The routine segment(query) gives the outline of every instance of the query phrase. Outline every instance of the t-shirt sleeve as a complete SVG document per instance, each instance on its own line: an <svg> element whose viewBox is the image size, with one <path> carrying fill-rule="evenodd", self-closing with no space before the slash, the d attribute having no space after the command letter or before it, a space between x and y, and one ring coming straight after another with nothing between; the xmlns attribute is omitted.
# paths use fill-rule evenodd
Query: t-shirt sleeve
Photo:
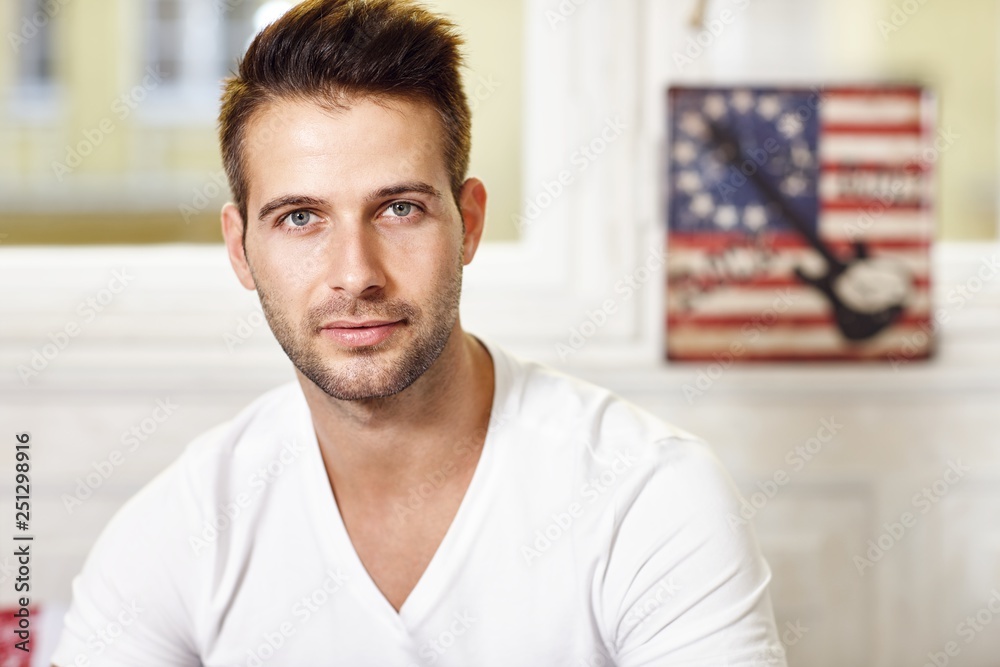
<svg viewBox="0 0 1000 667"><path fill-rule="evenodd" d="M179 524L175 519L178 509L177 478L178 467L176 463L162 472L122 506L103 530L86 558L82 571L73 579L71 604L64 618L64 626L52 658L55 667L135 667L199 667L201 663L194 648L190 602L185 599L180 578L193 576L185 568L186 557L181 551L187 546L178 533Z"/></svg>
<svg viewBox="0 0 1000 667"><path fill-rule="evenodd" d="M603 568L599 568L594 594L612 658L619 667L710 666L732 666L785 665L785 654L778 637L768 589L772 574L761 553L751 525L740 517L740 495L719 461L703 442L680 438L663 441L655 462L613 500L612 537Z"/></svg>

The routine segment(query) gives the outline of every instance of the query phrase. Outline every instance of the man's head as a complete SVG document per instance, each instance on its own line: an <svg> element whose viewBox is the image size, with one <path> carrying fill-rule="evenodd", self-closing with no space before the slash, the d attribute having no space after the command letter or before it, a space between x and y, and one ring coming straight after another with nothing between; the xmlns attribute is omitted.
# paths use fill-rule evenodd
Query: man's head
<svg viewBox="0 0 1000 667"><path fill-rule="evenodd" d="M307 99L335 111L358 97L419 99L433 106L441 118L444 160L449 173L451 194L458 199L468 168L471 142L471 112L461 84L462 42L453 24L408 0L307 0L298 4L256 36L240 63L238 73L226 81L220 116L220 137L223 160L237 207L245 220L247 212L248 181L245 164L247 145L246 129L262 110L278 101Z"/></svg>
<svg viewBox="0 0 1000 667"><path fill-rule="evenodd" d="M236 203L224 207L221 220L231 261L243 285L258 291L266 317L277 339L300 372L331 396L345 401L389 396L404 390L435 362L456 330L463 266L471 261L481 236L485 212L485 189L477 179L465 179L469 150L469 108L461 86L459 40L450 23L407 1L306 0L258 35L241 61L238 74L227 81L220 118L221 149ZM385 327L356 327L381 322L395 323Z"/></svg>

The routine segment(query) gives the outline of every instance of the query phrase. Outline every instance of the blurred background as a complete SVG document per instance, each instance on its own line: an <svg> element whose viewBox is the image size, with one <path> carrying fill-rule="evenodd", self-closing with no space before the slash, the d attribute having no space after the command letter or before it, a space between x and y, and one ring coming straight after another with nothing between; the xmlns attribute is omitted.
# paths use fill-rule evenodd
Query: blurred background
<svg viewBox="0 0 1000 667"><path fill-rule="evenodd" d="M998 104L1000 8L995 0L467 0L427 2L452 17L468 38L467 90L474 112L472 173L484 179L490 194L486 242L466 273L461 317L467 330L611 389L711 442L753 505L748 509L775 575L772 593L791 664L880 666L943 664L990 667L1000 660L1000 488L1000 243L998 239ZM121 504L180 454L193 436L230 417L262 391L292 377L288 363L265 324L255 297L238 286L222 250L217 212L229 196L215 133L220 85L256 31L287 9L288 2L245 0L0 0L0 423L6 436L27 430L33 437L34 600L43 606L42 652L58 631L72 581L99 532ZM936 352L932 359L860 363L741 364L664 362L664 277L666 88L673 84L820 85L824 84L921 83L936 95L936 125L955 139L935 160L934 243L931 253ZM13 456L1 457L3 503L13 502ZM15 600L8 560L0 559L0 603ZM170 401L178 407L158 421L157 401ZM917 519L900 532L896 527L905 511ZM631 278L628 296L615 286ZM597 313L612 298L615 312Z"/></svg>
<svg viewBox="0 0 1000 667"><path fill-rule="evenodd" d="M232 71L255 32L282 12L289 2L248 0L99 0L90 3L67 0L4 0L0 28L7 37L0 72L3 156L0 166L0 198L6 244L221 242L217 214L228 193L220 161L216 131L221 79ZM476 105L476 172L494 184L496 205L491 239L511 239L516 233L510 222L519 200L523 15L516 3L465 3L460 1L434 3L459 18L471 44L468 86L490 104Z"/></svg>

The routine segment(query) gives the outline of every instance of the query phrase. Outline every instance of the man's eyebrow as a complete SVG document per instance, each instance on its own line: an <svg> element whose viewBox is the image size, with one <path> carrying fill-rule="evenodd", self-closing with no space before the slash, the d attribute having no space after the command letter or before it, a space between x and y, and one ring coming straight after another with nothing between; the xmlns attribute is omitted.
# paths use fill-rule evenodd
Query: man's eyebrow
<svg viewBox="0 0 1000 667"><path fill-rule="evenodd" d="M286 195L272 200L261 207L258 214L258 219L263 220L274 211L281 208L289 206L296 206L316 208L322 208L328 205L325 200L303 195Z"/></svg>
<svg viewBox="0 0 1000 667"><path fill-rule="evenodd" d="M370 194L367 199L371 202L407 193L421 193L440 200L442 196L439 190L427 183L415 181L400 183L382 188Z"/></svg>

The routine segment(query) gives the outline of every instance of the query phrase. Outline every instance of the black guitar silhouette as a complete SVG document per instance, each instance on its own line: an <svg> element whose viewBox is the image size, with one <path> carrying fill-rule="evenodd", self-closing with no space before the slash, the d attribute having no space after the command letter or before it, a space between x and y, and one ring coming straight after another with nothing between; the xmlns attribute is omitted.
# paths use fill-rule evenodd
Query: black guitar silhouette
<svg viewBox="0 0 1000 667"><path fill-rule="evenodd" d="M819 290L831 304L837 326L845 338L854 341L868 339L897 320L903 312L907 294L913 279L897 266L889 267L870 258L867 245L859 240L853 241L853 257L843 260L836 256L768 178L757 168L748 178L767 201L776 205L784 217L795 229L826 261L825 273L817 277L805 274L799 266L794 270L799 279ZM706 119L712 142L722 150L728 163L738 169L751 158L743 152L738 140L729 129Z"/></svg>

